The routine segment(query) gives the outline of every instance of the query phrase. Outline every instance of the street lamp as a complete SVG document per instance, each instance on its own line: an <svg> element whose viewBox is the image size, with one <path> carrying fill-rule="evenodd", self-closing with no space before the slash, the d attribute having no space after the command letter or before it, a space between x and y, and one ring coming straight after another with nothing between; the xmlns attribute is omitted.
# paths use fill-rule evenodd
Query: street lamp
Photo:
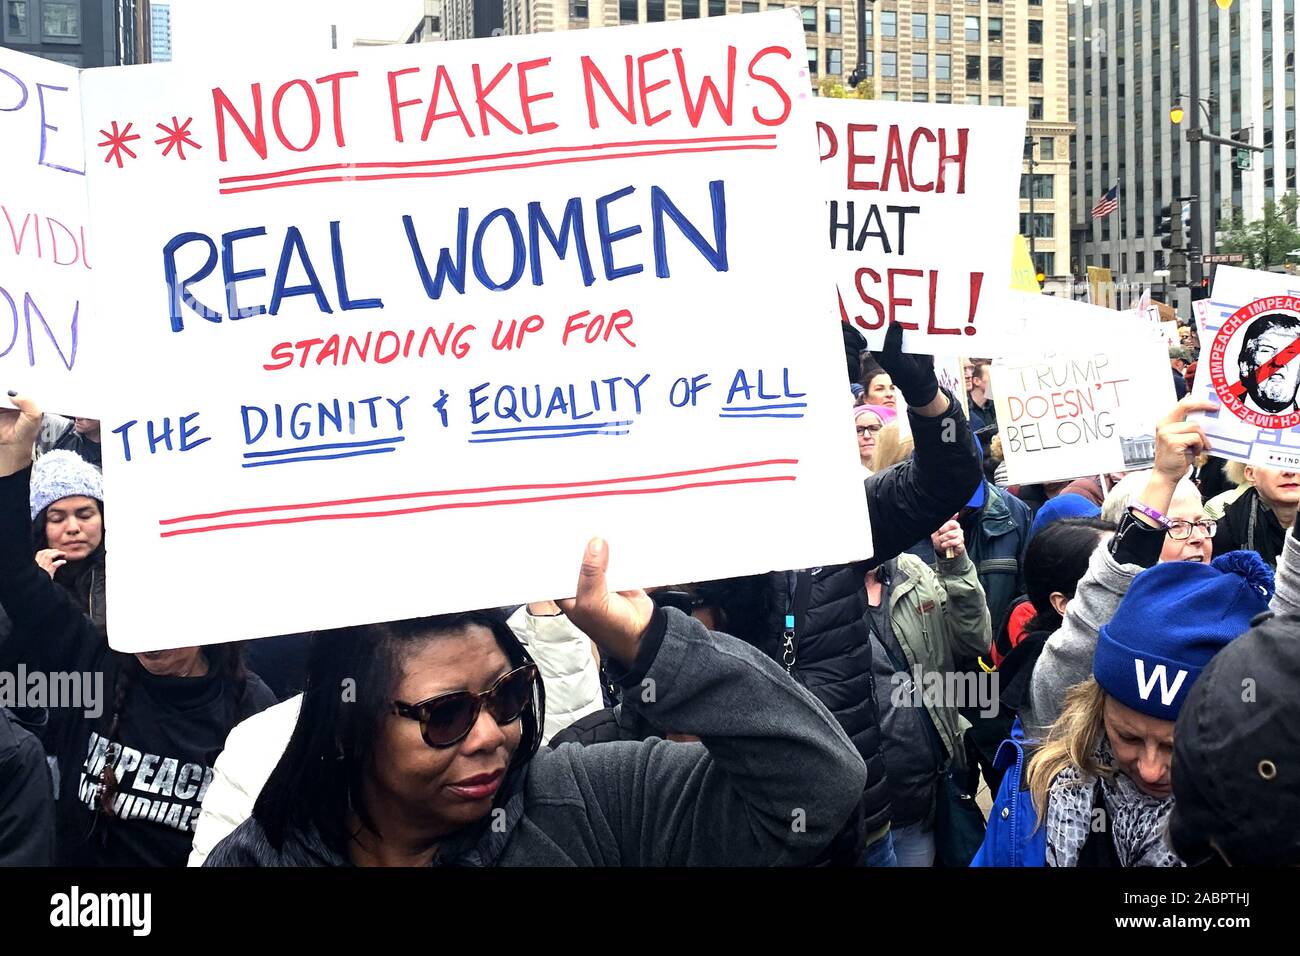
<svg viewBox="0 0 1300 956"><path fill-rule="evenodd" d="M1171 108L1169 116L1172 123L1176 125L1181 124L1185 114L1183 107L1177 103Z"/></svg>
<svg viewBox="0 0 1300 956"><path fill-rule="evenodd" d="M1035 136L1026 135L1024 145L1024 159L1029 165L1029 194L1030 214L1029 245L1032 263L1037 271L1036 247L1035 243L1036 231L1035 200L1036 183L1035 178L1035 170L1038 163L1034 158ZM1039 279L1040 285L1043 280Z"/></svg>

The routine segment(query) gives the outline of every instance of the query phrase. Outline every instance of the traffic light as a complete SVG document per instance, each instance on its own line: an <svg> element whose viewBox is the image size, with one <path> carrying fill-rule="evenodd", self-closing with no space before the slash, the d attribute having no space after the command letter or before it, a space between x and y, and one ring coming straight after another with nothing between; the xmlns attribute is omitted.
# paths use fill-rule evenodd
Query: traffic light
<svg viewBox="0 0 1300 956"><path fill-rule="evenodd" d="M1194 285L1191 290L1191 301L1196 301L1209 298L1209 277L1203 277L1198 284Z"/></svg>
<svg viewBox="0 0 1300 956"><path fill-rule="evenodd" d="M1182 202L1175 201L1162 208L1158 231L1161 235L1161 245L1164 249L1181 251L1186 248Z"/></svg>
<svg viewBox="0 0 1300 956"><path fill-rule="evenodd" d="M1046 279L1046 275L1042 271L1038 271L1035 277L1037 282L1041 285Z"/></svg>

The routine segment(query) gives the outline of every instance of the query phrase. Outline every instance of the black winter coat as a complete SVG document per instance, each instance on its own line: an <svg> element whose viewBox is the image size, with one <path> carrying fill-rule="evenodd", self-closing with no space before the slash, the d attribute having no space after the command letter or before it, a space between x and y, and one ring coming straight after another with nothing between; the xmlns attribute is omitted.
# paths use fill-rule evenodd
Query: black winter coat
<svg viewBox="0 0 1300 956"><path fill-rule="evenodd" d="M914 439L913 457L865 480L874 556L868 561L822 568L773 573L763 577L757 598L762 611L758 620L746 622L724 604L730 632L747 640L781 663L835 715L867 764L868 774L861 810L863 835L878 831L890 822L891 814L879 717L874 690L869 632L865 620L864 575L932 533L967 503L982 480L981 459L960 404L950 399L949 409L942 417L924 418L908 412ZM792 632L786 632L785 618L793 611L796 622Z"/></svg>
<svg viewBox="0 0 1300 956"><path fill-rule="evenodd" d="M0 707L0 867L21 866L52 866L55 861L55 812L53 788L50 772L41 743L10 710Z"/></svg>

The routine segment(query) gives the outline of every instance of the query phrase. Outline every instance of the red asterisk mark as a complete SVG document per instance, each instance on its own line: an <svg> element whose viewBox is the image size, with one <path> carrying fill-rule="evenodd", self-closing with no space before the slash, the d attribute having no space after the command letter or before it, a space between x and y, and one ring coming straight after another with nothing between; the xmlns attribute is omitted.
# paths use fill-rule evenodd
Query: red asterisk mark
<svg viewBox="0 0 1300 956"><path fill-rule="evenodd" d="M177 117L173 115L171 127L161 123L154 124L166 135L154 142L158 145L166 144L161 154L166 157L174 147L180 159L185 161L184 147L188 145L196 149L202 149L201 145L194 141L187 130L192 122L192 117L186 119L184 123L180 124Z"/></svg>
<svg viewBox="0 0 1300 956"><path fill-rule="evenodd" d="M107 163L115 160L120 169L124 164L122 153L126 154L133 158L137 158L137 154L127 145L128 142L140 139L139 134L131 134L132 123L128 122L124 129L119 129L118 121L111 121L111 132L102 129L98 132L107 138L98 144L102 147L106 146L110 147L104 161Z"/></svg>

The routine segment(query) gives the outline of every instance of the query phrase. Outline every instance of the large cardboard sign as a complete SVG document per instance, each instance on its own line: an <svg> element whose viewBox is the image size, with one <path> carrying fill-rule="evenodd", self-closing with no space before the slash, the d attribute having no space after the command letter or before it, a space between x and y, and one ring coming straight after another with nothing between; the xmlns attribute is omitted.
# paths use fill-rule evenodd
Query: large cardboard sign
<svg viewBox="0 0 1300 956"><path fill-rule="evenodd" d="M905 328L904 350L928 355L995 354L1000 350L1003 295L1012 283L1011 263L1006 252L1018 234L1017 208L1026 113L1023 109L921 104L820 98L815 107L821 162L820 187L826 202L821 227L838 294L840 318L861 328L871 348L880 347L888 323L895 319Z"/></svg>
<svg viewBox="0 0 1300 956"><path fill-rule="evenodd" d="M0 384L41 397L48 410L93 416L102 397L103 379L96 379L96 334L100 318L86 298L91 270L99 266L96 248L88 241L86 194L78 70L62 64L0 48L0 242Z"/></svg>
<svg viewBox="0 0 1300 956"><path fill-rule="evenodd" d="M1175 401L1165 342L1156 329L1136 316L1047 296L1032 296L1033 308L1016 312L1026 320L1019 357L994 361L990 370L1008 476L1011 483L1030 483L1149 468L1154 458L1155 426Z"/></svg>
<svg viewBox="0 0 1300 956"><path fill-rule="evenodd" d="M1218 412L1200 415L1216 455L1262 465L1291 469L1300 468L1300 405L1297 401L1300 374L1300 278L1288 275L1221 266L1217 267L1211 299L1197 313L1201 351L1193 392L1197 395L1221 403Z"/></svg>
<svg viewBox="0 0 1300 956"><path fill-rule="evenodd" d="M693 23L367 50L315 62L234 64L209 73L160 66L89 72L83 82L91 152L91 208L104 245L98 288L113 319L129 330L112 351L120 387L105 426L108 491L115 517L108 604L113 645L127 651L232 639L572 595L585 540L597 533L611 541L613 587L648 586L860 559L870 554L868 520L845 388L841 337L833 323L809 321L835 309L820 250L821 218L807 172L817 165L799 18L787 12Z"/></svg>

